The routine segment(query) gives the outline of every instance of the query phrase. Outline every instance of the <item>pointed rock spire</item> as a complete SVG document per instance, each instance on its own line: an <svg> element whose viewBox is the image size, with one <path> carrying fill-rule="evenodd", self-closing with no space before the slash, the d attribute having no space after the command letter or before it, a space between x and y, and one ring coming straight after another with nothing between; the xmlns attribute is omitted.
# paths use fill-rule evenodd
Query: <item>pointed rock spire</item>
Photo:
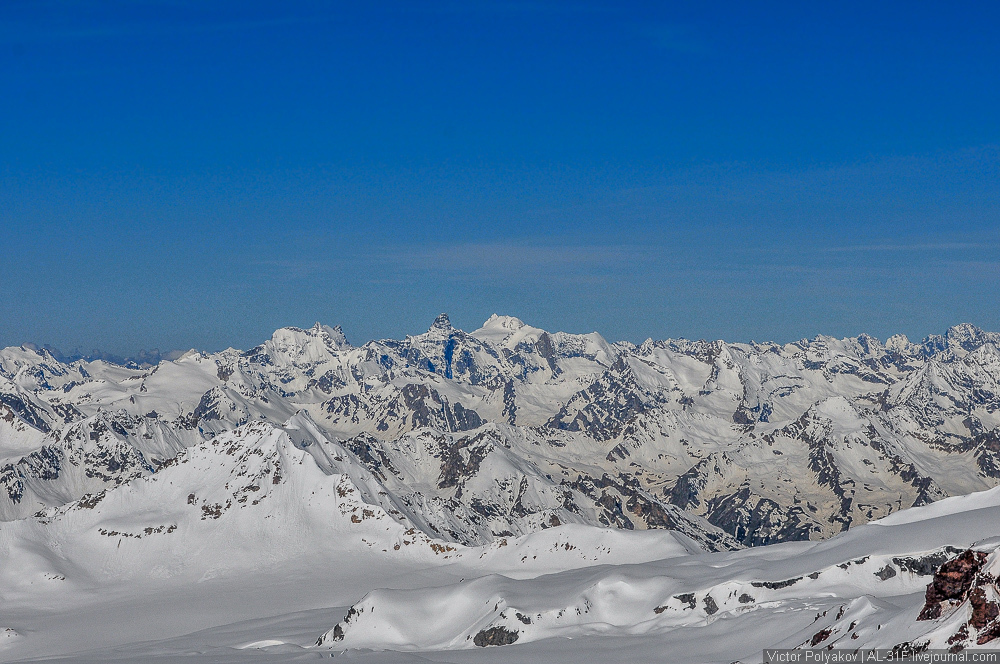
<svg viewBox="0 0 1000 664"><path fill-rule="evenodd" d="M452 326L449 317L447 313L441 313L436 318L432 324L430 330L438 330L447 331L452 329Z"/></svg>

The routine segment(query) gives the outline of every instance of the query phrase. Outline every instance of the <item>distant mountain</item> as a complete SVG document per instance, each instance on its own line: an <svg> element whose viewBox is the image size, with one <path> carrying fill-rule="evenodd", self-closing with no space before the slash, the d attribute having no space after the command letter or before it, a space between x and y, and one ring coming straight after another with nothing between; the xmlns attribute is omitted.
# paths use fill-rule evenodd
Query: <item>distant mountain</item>
<svg viewBox="0 0 1000 664"><path fill-rule="evenodd" d="M76 662L219 661L289 661L349 651L348 661L477 661L480 649L513 645L523 661L661 661L665 651L678 661L759 661L761 648L981 648L1000 640L1000 486L1000 337L965 324L924 340L820 337L784 345L677 340L609 343L599 335L552 333L497 315L471 334L454 328L443 314L424 334L351 346L338 327L282 328L253 350L186 354L148 366L82 359L63 361L45 348L7 348L0 352L0 654L4 662L66 656Z"/></svg>
<svg viewBox="0 0 1000 664"><path fill-rule="evenodd" d="M71 363L81 359L90 362L101 360L110 363L137 368L153 366L164 360L171 361L183 355L184 351L177 350L162 352L158 349L140 350L135 356L123 356L93 348L89 353L76 349L68 353L64 353L59 349L47 344L40 346L30 343L26 343L22 347L29 350L45 350L62 363Z"/></svg>
<svg viewBox="0 0 1000 664"><path fill-rule="evenodd" d="M551 333L496 314L471 334L455 328L442 313L424 334L351 346L339 327L282 328L257 348L207 354L194 351L148 363L58 357L49 349L25 346L0 350L0 519L11 520L67 505L128 481L158 473L182 451L254 422L279 428L296 416L316 427L317 449L377 484L370 498L401 524L441 540L474 546L570 523L629 529L665 528L680 532L712 550L827 537L905 508L996 486L1000 479L1000 335L963 324L914 344L899 334L884 342L866 335L845 339L819 337L787 344L676 340L610 343L598 334Z"/></svg>

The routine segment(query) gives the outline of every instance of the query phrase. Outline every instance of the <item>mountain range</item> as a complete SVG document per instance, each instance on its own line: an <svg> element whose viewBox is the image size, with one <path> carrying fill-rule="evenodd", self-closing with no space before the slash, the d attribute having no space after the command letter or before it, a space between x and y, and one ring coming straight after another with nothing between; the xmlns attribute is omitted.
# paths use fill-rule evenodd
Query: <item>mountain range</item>
<svg viewBox="0 0 1000 664"><path fill-rule="evenodd" d="M282 328L255 349L189 353L151 365L83 359L62 362L46 349L27 345L0 350L0 662L53 657L75 662L147 661L180 657L205 662L296 661L332 654L350 661L661 661L665 647L687 662L757 661L765 647L978 648L1000 639L1000 590L997 586L1000 496L1000 336L965 324L924 340L820 337L787 344L676 340L610 343L600 336L548 332L496 315L470 334L454 328L442 313L424 334L352 346L337 327Z"/></svg>
<svg viewBox="0 0 1000 664"><path fill-rule="evenodd" d="M61 362L45 349L18 346L0 351L0 520L23 518L158 471L183 449L250 422L281 424L299 412L345 449L350 462L376 476L401 521L437 538L472 546L566 522L629 529L668 528L689 534L714 550L823 538L899 510L995 486L1000 479L1000 336L965 323L915 345L899 334L883 342L865 335L846 339L819 337L787 344L676 340L610 343L598 334L549 333L510 317L494 316L471 334L455 329L443 313L424 334L351 346L339 327L281 328L266 343L246 351L196 352L146 367L85 360Z"/></svg>

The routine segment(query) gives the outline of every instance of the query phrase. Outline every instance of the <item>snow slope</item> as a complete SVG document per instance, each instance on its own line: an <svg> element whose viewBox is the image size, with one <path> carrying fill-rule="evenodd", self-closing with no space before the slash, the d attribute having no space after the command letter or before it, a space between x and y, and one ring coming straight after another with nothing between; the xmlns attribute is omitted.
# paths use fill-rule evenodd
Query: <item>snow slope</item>
<svg viewBox="0 0 1000 664"><path fill-rule="evenodd" d="M299 414L280 427L257 421L187 449L156 473L27 519L0 524L0 594L4 634L0 662L59 656L75 661L149 661L180 657L210 661L297 661L331 653L350 661L490 661L500 651L504 661L661 661L665 651L684 661L757 661L761 648L822 645L881 647L928 642L975 647L992 623L975 626L975 604L993 601L993 577L984 577L932 619L918 621L935 568L969 547L985 553L981 571L993 575L1000 544L1000 489L947 499L860 526L824 542L794 542L726 552L707 553L695 540L669 530L634 531L569 524L472 548L430 537L401 521L378 479L323 435L307 415Z"/></svg>
<svg viewBox="0 0 1000 664"><path fill-rule="evenodd" d="M822 646L888 648L904 643L975 647L975 635L945 643L969 621L970 608L962 605L938 620L918 621L932 567L970 546L988 552L983 571L994 576L986 587L996 601L995 572L1000 569L1000 536L982 539L985 530L1000 528L1000 492L993 490L902 512L899 517L875 522L825 542L776 545L759 549L562 572L526 581L493 574L470 582L417 590L375 590L352 607L344 619L320 638L320 646L334 649L361 648L425 651L487 647L503 639L518 644L557 638L634 637L664 646L688 630L709 629L717 622L731 622L734 630L750 613L754 622L769 617L766 641L758 639L746 645L727 639L698 646L702 653L715 649L719 661L759 659L762 647Z"/></svg>

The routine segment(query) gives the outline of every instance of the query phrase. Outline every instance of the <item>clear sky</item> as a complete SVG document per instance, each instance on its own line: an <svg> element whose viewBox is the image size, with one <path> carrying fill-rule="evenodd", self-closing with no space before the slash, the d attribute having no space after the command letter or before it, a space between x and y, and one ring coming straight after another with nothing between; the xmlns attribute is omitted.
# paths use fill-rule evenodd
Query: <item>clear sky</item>
<svg viewBox="0 0 1000 664"><path fill-rule="evenodd" d="M501 2L213 2L169 0L4 0L0 10L0 346L32 342L132 354L141 349L250 347L283 325L341 324L352 342L424 331L441 310L470 330L496 311L543 327L640 341L648 336L786 341L809 336L905 333L916 339L965 321L1000 331L1000 2Z"/></svg>

